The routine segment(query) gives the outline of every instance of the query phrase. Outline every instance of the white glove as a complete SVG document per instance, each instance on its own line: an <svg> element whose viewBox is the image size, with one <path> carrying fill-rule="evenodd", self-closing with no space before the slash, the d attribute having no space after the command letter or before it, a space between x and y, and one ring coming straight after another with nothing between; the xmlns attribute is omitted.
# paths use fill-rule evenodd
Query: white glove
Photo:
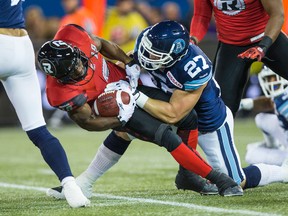
<svg viewBox="0 0 288 216"><path fill-rule="evenodd" d="M248 110L248 111L253 109L254 106L254 102L252 98L246 98L242 99L240 103L239 110Z"/></svg>
<svg viewBox="0 0 288 216"><path fill-rule="evenodd" d="M134 112L136 104L135 100L132 94L131 90L129 91L124 91L128 93L130 97L130 101L128 104L124 104L121 97L121 92L123 91L117 91L116 95L116 99L119 109L119 111L118 118L122 125L123 126L127 125L126 124L132 116Z"/></svg>
<svg viewBox="0 0 288 216"><path fill-rule="evenodd" d="M123 80L118 80L120 81L110 83L105 86L107 87L103 90L106 92L117 90L120 90L129 92L133 89L132 88L128 82Z"/></svg>
<svg viewBox="0 0 288 216"><path fill-rule="evenodd" d="M140 66L134 62L134 61L133 59L130 63L125 66L126 73L128 77L130 84L132 88L132 89L136 89L138 85L138 81L140 76L141 69L140 71Z"/></svg>

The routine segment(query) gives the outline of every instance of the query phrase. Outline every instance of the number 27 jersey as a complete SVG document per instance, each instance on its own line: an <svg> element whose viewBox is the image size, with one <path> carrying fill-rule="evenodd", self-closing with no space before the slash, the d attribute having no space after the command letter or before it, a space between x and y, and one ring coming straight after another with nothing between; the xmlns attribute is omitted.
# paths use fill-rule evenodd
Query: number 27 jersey
<svg viewBox="0 0 288 216"><path fill-rule="evenodd" d="M176 88L185 91L194 91L207 83L207 85L204 89L200 98L194 108L198 115L198 129L202 132L212 132L219 128L223 123L226 117L226 107L220 96L220 89L217 83L212 76L212 63L200 48L192 44L190 44L186 55L171 67L165 69L163 73L159 70L149 72L153 77L157 86L166 92L173 92Z"/></svg>

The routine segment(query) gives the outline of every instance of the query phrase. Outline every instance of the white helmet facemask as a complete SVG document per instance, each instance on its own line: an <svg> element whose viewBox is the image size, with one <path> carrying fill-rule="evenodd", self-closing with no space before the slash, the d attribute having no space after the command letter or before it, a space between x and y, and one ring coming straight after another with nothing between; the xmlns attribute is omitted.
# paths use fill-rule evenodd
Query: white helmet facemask
<svg viewBox="0 0 288 216"><path fill-rule="evenodd" d="M288 85L288 81L283 78L277 74L275 73L270 69L268 67L264 66L264 67L258 75L258 79L261 87L266 97L271 97L273 98L278 96L283 93L285 89Z"/></svg>

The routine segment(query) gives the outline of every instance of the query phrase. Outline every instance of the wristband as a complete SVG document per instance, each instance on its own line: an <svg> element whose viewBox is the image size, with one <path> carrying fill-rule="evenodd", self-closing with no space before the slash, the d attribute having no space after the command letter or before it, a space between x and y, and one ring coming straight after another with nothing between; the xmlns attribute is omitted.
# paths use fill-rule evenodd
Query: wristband
<svg viewBox="0 0 288 216"><path fill-rule="evenodd" d="M136 91L134 94L135 99L137 106L143 109L143 107L144 107L146 103L149 98L148 96L147 96L143 93L137 90Z"/></svg>
<svg viewBox="0 0 288 216"><path fill-rule="evenodd" d="M244 98L246 99L242 99L240 103L240 108L244 110L252 110L254 106L254 102L252 98Z"/></svg>
<svg viewBox="0 0 288 216"><path fill-rule="evenodd" d="M264 36L262 40L259 42L258 46L262 48L264 52L265 53L272 44L273 43L272 39L268 36Z"/></svg>
<svg viewBox="0 0 288 216"><path fill-rule="evenodd" d="M190 41L191 39L196 46L197 44L197 42L195 38L196 37L190 36Z"/></svg>

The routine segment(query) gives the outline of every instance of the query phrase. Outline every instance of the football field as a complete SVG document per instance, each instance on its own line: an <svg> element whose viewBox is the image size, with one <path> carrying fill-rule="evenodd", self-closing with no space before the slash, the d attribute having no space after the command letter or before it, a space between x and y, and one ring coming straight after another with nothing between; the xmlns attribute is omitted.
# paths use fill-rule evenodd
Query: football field
<svg viewBox="0 0 288 216"><path fill-rule="evenodd" d="M120 161L96 182L90 208L71 209L65 200L55 200L46 196L45 192L47 188L59 185L59 181L42 159L38 149L29 141L25 133L19 128L0 128L0 215L8 215L15 216L19 215L76 216L90 215L105 216L141 216L145 215L154 216L186 216L203 215L207 216L244 215L258 216L288 215L288 184L275 183L268 186L245 190L243 197L202 196L190 191L177 190L173 183L178 169L178 165L166 150L150 143L134 140ZM59 130L50 130L54 135L60 139L67 153L72 170L75 176L79 175L90 163L98 148L109 132L87 132L78 127L69 125ZM239 120L235 121L235 141L238 147L243 166L247 165L244 160L246 144L262 140L262 135L257 129L252 119Z"/></svg>

